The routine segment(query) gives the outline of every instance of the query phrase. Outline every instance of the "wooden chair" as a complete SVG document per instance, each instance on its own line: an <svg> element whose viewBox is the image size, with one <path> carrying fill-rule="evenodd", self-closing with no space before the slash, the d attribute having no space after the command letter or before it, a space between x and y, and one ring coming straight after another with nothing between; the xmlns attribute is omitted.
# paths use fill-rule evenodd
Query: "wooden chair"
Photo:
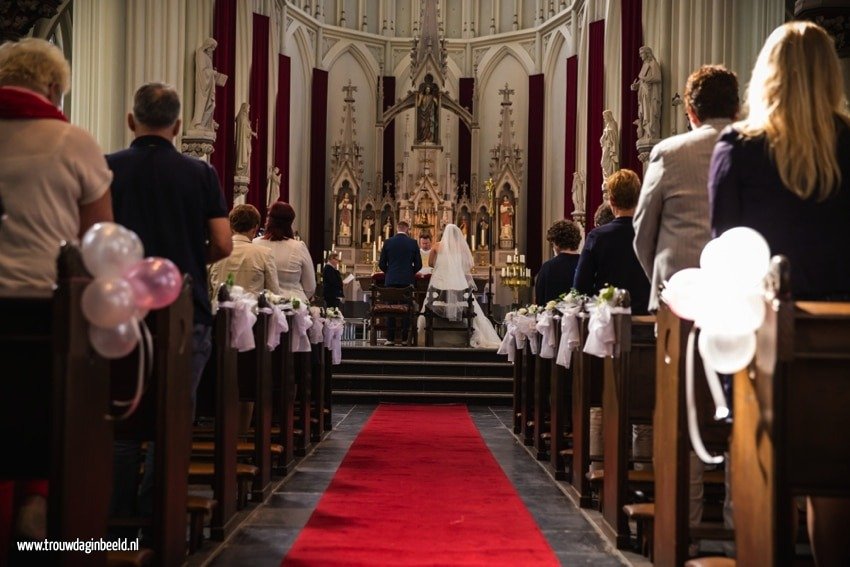
<svg viewBox="0 0 850 567"><path fill-rule="evenodd" d="M410 286L402 288L384 287L373 284L370 289L371 293L369 317L371 329L370 336L370 344L374 347L377 343L377 330L387 330L388 319L393 318L396 322L396 331L400 333L400 320L408 320L408 334L407 345L415 344L416 330L415 325L416 305L413 299L414 286Z"/></svg>
<svg viewBox="0 0 850 567"><path fill-rule="evenodd" d="M470 291L465 294L466 300L466 304L463 308L460 317L464 322L466 331L466 342L467 346L471 344L473 319L477 316L473 306L474 294ZM426 346L434 346L435 319L439 320L443 319L426 306L423 312L425 320L425 334ZM443 290L436 292L433 289L431 293L440 293L440 297L434 298L438 301L445 301L446 292Z"/></svg>

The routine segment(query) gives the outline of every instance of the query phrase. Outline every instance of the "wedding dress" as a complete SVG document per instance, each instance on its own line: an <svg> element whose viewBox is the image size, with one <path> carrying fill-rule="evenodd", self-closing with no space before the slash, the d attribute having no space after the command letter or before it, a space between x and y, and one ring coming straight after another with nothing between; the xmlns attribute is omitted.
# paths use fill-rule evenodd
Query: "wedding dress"
<svg viewBox="0 0 850 567"><path fill-rule="evenodd" d="M477 348L499 348L501 340L493 326L484 313L474 295L475 286L471 273L473 258L462 232L455 224L448 224L445 228L440 242L436 262L423 305L439 316L452 321L461 321L470 295L475 315L472 324L473 328L471 346Z"/></svg>

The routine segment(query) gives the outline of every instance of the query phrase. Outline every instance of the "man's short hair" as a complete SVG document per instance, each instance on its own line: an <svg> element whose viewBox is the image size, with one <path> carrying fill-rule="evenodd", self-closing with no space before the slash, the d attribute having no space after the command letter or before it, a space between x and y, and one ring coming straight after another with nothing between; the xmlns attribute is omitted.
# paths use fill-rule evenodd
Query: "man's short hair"
<svg viewBox="0 0 850 567"><path fill-rule="evenodd" d="M609 176L606 181L611 206L623 210L630 210L636 207L641 186L640 179L634 171L627 169L621 169Z"/></svg>
<svg viewBox="0 0 850 567"><path fill-rule="evenodd" d="M259 212L253 205L247 204L234 206L229 215L230 228L234 232L243 233L260 226L260 216Z"/></svg>
<svg viewBox="0 0 850 567"><path fill-rule="evenodd" d="M340 255L339 252L333 251L331 251L328 255L327 260L328 262L335 259L338 260Z"/></svg>
<svg viewBox="0 0 850 567"><path fill-rule="evenodd" d="M407 231L409 228L409 223L406 221L401 220L397 223L396 227L397 231Z"/></svg>
<svg viewBox="0 0 850 567"><path fill-rule="evenodd" d="M47 94L50 84L57 84L64 95L70 89L70 67L61 50L49 42L42 39L32 38L25 38L16 42L10 42L0 45L0 86L15 86L24 87Z"/></svg>
<svg viewBox="0 0 850 567"><path fill-rule="evenodd" d="M555 222L547 231L547 240L562 250L576 250L580 244L582 236L581 231L576 223L570 220L563 219Z"/></svg>
<svg viewBox="0 0 850 567"><path fill-rule="evenodd" d="M614 220L615 217L609 205L603 202L597 209L594 214L593 218L595 227L599 227L604 225Z"/></svg>
<svg viewBox="0 0 850 567"><path fill-rule="evenodd" d="M735 73L720 65L703 65L689 76L685 87L684 100L686 105L692 109L699 120L703 121L714 118L723 118L734 119L739 109L738 81Z"/></svg>
<svg viewBox="0 0 850 567"><path fill-rule="evenodd" d="M420 240L431 240L432 238L430 234L426 233L425 234L421 234L419 237Z"/></svg>
<svg viewBox="0 0 850 567"><path fill-rule="evenodd" d="M171 126L177 121L180 115L180 98L175 89L169 85L157 82L153 82L140 86L135 94L134 99L133 115L136 121L151 128L163 128Z"/></svg>

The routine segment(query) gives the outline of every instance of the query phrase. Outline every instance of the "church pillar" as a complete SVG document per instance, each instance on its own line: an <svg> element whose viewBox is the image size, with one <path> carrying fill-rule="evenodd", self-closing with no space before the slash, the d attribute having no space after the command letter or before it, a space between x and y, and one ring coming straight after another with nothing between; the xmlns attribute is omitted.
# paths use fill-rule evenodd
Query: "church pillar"
<svg viewBox="0 0 850 567"><path fill-rule="evenodd" d="M565 148L564 211L564 218L570 218L571 213L575 212L572 196L573 177L577 169L577 110L578 84L578 56L574 55L567 58L566 64L565 111Z"/></svg>
<svg viewBox="0 0 850 567"><path fill-rule="evenodd" d="M325 199L327 175L326 170L327 127L328 71L314 68L312 81L311 96L312 105L311 110L310 175L309 217L309 236L307 244L314 261L321 261L325 243Z"/></svg>
<svg viewBox="0 0 850 567"><path fill-rule="evenodd" d="M216 0L213 20L213 36L218 44L213 54L214 68L228 76L227 83L216 92L216 105L214 111L214 119L218 124L217 136L214 145L214 151L211 156L211 162L218 174L225 197L225 202L229 205L233 200L233 183L235 156L234 142L236 43L236 0Z"/></svg>
<svg viewBox="0 0 850 567"><path fill-rule="evenodd" d="M252 56L249 93L251 124L256 130L256 136L251 139L252 150L250 162L250 182L246 202L253 205L259 210L261 218L265 219L266 203L266 188L268 168L268 156L267 151L268 141L269 57L269 32L270 22L268 17L254 13L252 21Z"/></svg>
<svg viewBox="0 0 850 567"><path fill-rule="evenodd" d="M587 142L587 164L586 185L587 195L586 199L587 223L586 228L589 232L594 227L592 218L597 208L603 201L602 187L601 154L600 140L603 128L604 78L604 20L598 20L590 23L589 28L588 56L587 105Z"/></svg>
<svg viewBox="0 0 850 567"><path fill-rule="evenodd" d="M643 167L638 158L636 147L636 129L632 126L638 115L638 105L636 93L631 90L630 86L635 78L639 75L642 65L638 50L643 45L642 22L642 0L621 0L621 90L620 143L619 153L620 157L620 167L630 169L638 173L642 177Z"/></svg>
<svg viewBox="0 0 850 567"><path fill-rule="evenodd" d="M528 140L527 161L526 237L527 265L534 274L538 271L542 262L543 200L543 174L544 138L541 134L545 128L545 103L544 105L545 86L544 73L529 76Z"/></svg>
<svg viewBox="0 0 850 567"><path fill-rule="evenodd" d="M279 168L281 177L280 192L279 200L289 202L290 149L290 92L291 70L291 58L279 53L278 58L279 62L278 85L276 104L276 117L274 155L274 165Z"/></svg>

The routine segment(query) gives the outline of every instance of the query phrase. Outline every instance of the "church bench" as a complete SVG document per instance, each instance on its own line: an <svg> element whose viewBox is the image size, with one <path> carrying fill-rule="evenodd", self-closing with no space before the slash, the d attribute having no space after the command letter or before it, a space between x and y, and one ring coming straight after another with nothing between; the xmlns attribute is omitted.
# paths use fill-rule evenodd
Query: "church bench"
<svg viewBox="0 0 850 567"><path fill-rule="evenodd" d="M551 467L557 480L568 480L567 469L572 466L573 448L569 446L572 442L570 396L573 368L573 364L569 369L557 364L553 360L550 364L549 391L550 407L549 455ZM556 316L553 331L556 346L560 344L561 334L560 317ZM577 354L573 353L573 360L579 358Z"/></svg>
<svg viewBox="0 0 850 567"><path fill-rule="evenodd" d="M326 396L326 360L324 343L320 342L312 345L311 360L311 401L310 405L311 423L311 441L315 443L321 440L325 432L325 411L326 405L330 400Z"/></svg>
<svg viewBox="0 0 850 567"><path fill-rule="evenodd" d="M323 378L324 394L321 414L323 422L323 432L331 432L333 428L332 409L333 368L332 359L332 351L322 344L323 370Z"/></svg>
<svg viewBox="0 0 850 567"><path fill-rule="evenodd" d="M534 407L533 418L535 424L533 445L537 459L543 461L548 459L551 446L551 405L550 400L551 386L550 381L554 359L545 358L537 354L533 379L533 403ZM539 335L536 340L541 341Z"/></svg>
<svg viewBox="0 0 850 567"><path fill-rule="evenodd" d="M534 440L535 425L534 420L534 381L538 357L532 353L529 342L533 339L527 339L522 350L523 354L521 358L521 398L522 402L520 410L521 412L521 438L524 445L529 446L534 446Z"/></svg>
<svg viewBox="0 0 850 567"><path fill-rule="evenodd" d="M89 345L87 323L81 312L81 297L90 280L76 248L67 245L62 248L57 261L58 287L51 298L0 298L0 357L4 365L4 380L0 381L0 436L6 457L0 461L0 479L47 479L50 483L47 511L47 531L49 539L64 540L100 538L106 535L109 500L109 487L112 481L112 422L105 419L109 409L109 366ZM52 558L61 566L80 562L79 552L69 552ZM105 564L106 554L97 552L86 557L90 564Z"/></svg>
<svg viewBox="0 0 850 567"><path fill-rule="evenodd" d="M636 523L636 536L638 551L652 561L653 559L653 527L655 510L654 503L636 503L623 506L623 510L627 518Z"/></svg>
<svg viewBox="0 0 850 567"><path fill-rule="evenodd" d="M258 468L254 465L243 463L236 463L235 467L236 491L236 508L240 510L247 506L248 498L251 488L258 473ZM211 462L191 462L188 468L188 477L191 483L196 484L207 484L212 485L219 477L215 464Z"/></svg>
<svg viewBox="0 0 850 567"><path fill-rule="evenodd" d="M301 352L293 353L293 362L295 386L295 425L293 431L295 456L305 457L311 444L313 422L311 414L313 358L312 348L310 352Z"/></svg>
<svg viewBox="0 0 850 567"><path fill-rule="evenodd" d="M189 554L193 553L199 549L203 540L203 529L206 518L210 517L216 506L216 501L211 499L190 495L188 499L187 508L189 516Z"/></svg>
<svg viewBox="0 0 850 567"><path fill-rule="evenodd" d="M736 530L736 558L741 565L759 564L769 566L791 565L794 560L794 497L800 495L850 497L850 350L850 303L792 301L789 292L790 269L785 259L775 258L772 265L771 287L766 298L766 318L759 331L755 361L748 370L734 375L733 398L733 433L731 450L733 507Z"/></svg>
<svg viewBox="0 0 850 567"><path fill-rule="evenodd" d="M703 557L701 558L696 558L689 560L685 563L685 567L735 567L737 563L735 559L724 557Z"/></svg>
<svg viewBox="0 0 850 567"><path fill-rule="evenodd" d="M280 345L271 354L272 384L274 399L273 418L277 423L277 427L273 426L271 431L273 443L282 446L283 452L274 473L283 476L292 469L295 459L294 446L296 384L295 379L295 358L292 349L292 334L288 332L282 334ZM288 314L287 319L290 329L293 329L293 316Z"/></svg>
<svg viewBox="0 0 850 567"><path fill-rule="evenodd" d="M153 364L144 393L136 411L125 420L115 422L115 438L119 439L155 441L155 452L153 477L153 515L148 523L151 534L156 564L173 565L182 563L186 553L186 519L188 488L186 472L189 465L191 434L191 336L193 325L193 305L189 279L184 277L184 285L178 298L166 308L153 312L147 319L153 335ZM134 387L138 352L137 348L135 354L112 362L113 399L128 399ZM128 525L117 519L114 525Z"/></svg>
<svg viewBox="0 0 850 567"><path fill-rule="evenodd" d="M521 435L523 427L523 413L522 409L523 405L523 390L522 386L523 374L523 365L524 349L516 349L513 365L513 423L513 431L515 435Z"/></svg>

